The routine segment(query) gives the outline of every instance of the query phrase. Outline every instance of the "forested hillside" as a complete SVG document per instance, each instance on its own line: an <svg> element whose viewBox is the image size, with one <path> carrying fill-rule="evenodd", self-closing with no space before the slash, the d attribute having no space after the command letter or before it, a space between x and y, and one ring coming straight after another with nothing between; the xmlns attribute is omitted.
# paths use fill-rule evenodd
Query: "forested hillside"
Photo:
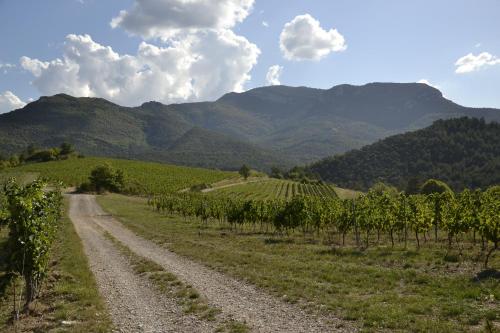
<svg viewBox="0 0 500 333"><path fill-rule="evenodd" d="M50 97L43 97L21 109L0 116L0 154L7 156L24 151L30 145L39 148L49 148L69 141L84 155L112 157L171 163L192 166L199 166L229 170L236 170L244 163L263 170L269 169L273 165L289 166L292 162L283 156L230 136L206 129L199 128L184 120L181 115L165 110L159 110L151 107L129 108L116 105L103 99L93 98L77 98L63 94Z"/></svg>
<svg viewBox="0 0 500 333"><path fill-rule="evenodd" d="M484 117L486 121L500 121L500 110L467 108L456 104L443 97L440 91L424 84L410 83L373 83L362 86L341 85L325 90L302 87L272 86L253 89L243 93L230 93L213 102L164 105L156 102L148 102L136 107L122 107L100 98L77 98L63 94L41 98L16 111L0 115L0 154L9 155L22 151L29 145L45 148L56 146L64 142L72 143L82 154L135 159L235 170L245 163L255 168L268 171L271 166L289 167L298 164L311 163L325 157L359 148L387 136L429 126L434 120L465 116Z"/></svg>
<svg viewBox="0 0 500 333"><path fill-rule="evenodd" d="M463 117L458 119L438 120L431 126L424 129L399 135L392 136L358 150L354 150L345 154L327 158L310 166L308 170L319 175L323 180L335 183L339 186L364 190L379 181L394 185L403 190L411 179L424 180L430 178L435 178L445 181L455 190L460 190L466 187L471 188L483 188L500 183L500 123L487 123L483 120Z"/></svg>

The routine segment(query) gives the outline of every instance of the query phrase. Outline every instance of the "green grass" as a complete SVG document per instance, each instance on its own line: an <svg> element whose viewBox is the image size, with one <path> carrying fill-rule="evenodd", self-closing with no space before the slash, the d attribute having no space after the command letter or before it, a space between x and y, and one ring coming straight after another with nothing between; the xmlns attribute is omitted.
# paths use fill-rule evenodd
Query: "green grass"
<svg viewBox="0 0 500 333"><path fill-rule="evenodd" d="M11 178L16 178L17 181L22 184L26 184L33 181L38 177L38 173L20 171L16 169L8 169L0 170L0 185L2 185L6 182Z"/></svg>
<svg viewBox="0 0 500 333"><path fill-rule="evenodd" d="M124 171L126 178L126 187L137 190L139 194L152 193L158 193L178 191L202 183L213 183L226 178L237 177L237 173L205 169L176 166L164 164L117 159L86 157L87 158L73 159L41 163L28 164L12 169L8 169L0 173L0 179L2 174L26 174L24 173L36 174L53 180L60 181L70 186L76 186L87 180L92 169L107 162L116 168Z"/></svg>
<svg viewBox="0 0 500 333"><path fill-rule="evenodd" d="M254 199L258 200L275 199L290 199L295 195L307 195L328 197L331 196L337 196L336 188L330 185L303 184L293 181L274 179L263 179L261 180L218 189L210 192L210 195L237 197L245 199Z"/></svg>
<svg viewBox="0 0 500 333"><path fill-rule="evenodd" d="M316 311L332 313L346 320L354 321L365 331L462 332L482 330L488 320L498 327L500 316L500 291L499 280L494 278L474 279L481 266L470 261L472 254L457 262L449 262L446 249L435 245L426 244L419 250L398 248L374 247L361 251L353 247L333 248L318 241L300 236L285 238L274 238L270 235L247 232L232 233L214 223L202 229L197 221L174 217L164 217L150 210L143 199L116 195L98 197L99 203L137 234L167 246L175 252L263 288L283 299L303 305ZM491 262L491 267L500 267L500 260L496 255Z"/></svg>
<svg viewBox="0 0 500 333"><path fill-rule="evenodd" d="M354 190L337 187L335 185L335 191L337 195L340 199L354 199L360 196L363 192L358 191Z"/></svg>
<svg viewBox="0 0 500 333"><path fill-rule="evenodd" d="M17 324L18 331L50 332L111 332L112 324L106 310L104 302L100 297L94 277L90 269L79 238L75 231L69 218L65 216L61 221L61 226L58 237L53 249L50 271L43 288L39 299L35 305L35 314L29 317L22 317ZM10 322L12 307L12 284L10 284L3 295L0 295L0 332L15 332L14 328ZM5 230L0 236L0 247L6 236ZM0 262L0 277L2 268L2 262Z"/></svg>

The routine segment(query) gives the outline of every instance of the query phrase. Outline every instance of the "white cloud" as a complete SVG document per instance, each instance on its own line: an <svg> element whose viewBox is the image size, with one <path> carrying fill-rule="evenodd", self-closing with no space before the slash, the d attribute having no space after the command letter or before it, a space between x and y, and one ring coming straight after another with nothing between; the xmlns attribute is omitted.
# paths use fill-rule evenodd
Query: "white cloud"
<svg viewBox="0 0 500 333"><path fill-rule="evenodd" d="M278 65L274 65L269 68L267 73L266 76L266 84L269 85L280 85L280 77L283 71L283 67Z"/></svg>
<svg viewBox="0 0 500 333"><path fill-rule="evenodd" d="M0 62L0 69L2 69L15 68L16 66L16 65L8 63L4 63Z"/></svg>
<svg viewBox="0 0 500 333"><path fill-rule="evenodd" d="M118 16L112 19L111 24L113 28L120 27L132 34L141 36L146 39L155 38L159 38L166 40L175 36L180 33L191 33L207 29L230 29L236 24L243 21L249 15L255 0L219 0L215 1L211 0L135 0L131 9L121 11Z"/></svg>
<svg viewBox="0 0 500 333"><path fill-rule="evenodd" d="M420 79L420 80L416 82L419 83L425 84L429 86L439 90L440 88L440 86L432 84L431 82L426 79Z"/></svg>
<svg viewBox="0 0 500 333"><path fill-rule="evenodd" d="M473 72L481 69L485 67L492 66L500 63L500 58L497 57L487 52L483 52L477 55L477 56L471 53L458 59L455 64L456 68L455 73L461 74Z"/></svg>
<svg viewBox="0 0 500 333"><path fill-rule="evenodd" d="M3 113L10 112L10 111L24 107L26 104L18 97L10 91L6 91L2 93L0 93L0 114Z"/></svg>
<svg viewBox="0 0 500 333"><path fill-rule="evenodd" d="M320 26L320 22L308 14L295 17L292 21L285 24L280 36L280 47L286 59L293 60L320 60L332 52L337 52L344 51L347 47L344 37L335 29L325 30Z"/></svg>
<svg viewBox="0 0 500 333"><path fill-rule="evenodd" d="M33 84L43 95L50 95L62 92L77 96L95 96L105 98L123 105L136 105L145 101L154 100L166 103L214 99L229 91L242 91L246 82L250 79L249 73L257 61L260 50L246 39L236 35L230 30L209 30L191 34L180 40L174 41L167 47L160 47L144 42L140 44L136 55L119 55L111 47L98 44L88 35L67 35L62 58L46 61L22 57L20 61L23 68L31 72L35 77Z"/></svg>
<svg viewBox="0 0 500 333"><path fill-rule="evenodd" d="M262 25L267 28L268 26L269 28L269 23L266 21L262 21Z"/></svg>
<svg viewBox="0 0 500 333"><path fill-rule="evenodd" d="M16 67L16 65L8 63L4 63L0 62L0 70L2 70L5 75L10 69L12 69Z"/></svg>

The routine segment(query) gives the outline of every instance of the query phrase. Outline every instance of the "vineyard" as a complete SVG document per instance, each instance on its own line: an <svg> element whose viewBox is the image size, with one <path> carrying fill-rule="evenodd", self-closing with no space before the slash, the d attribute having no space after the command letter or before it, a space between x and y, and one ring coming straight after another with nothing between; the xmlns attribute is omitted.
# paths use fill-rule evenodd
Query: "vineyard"
<svg viewBox="0 0 500 333"><path fill-rule="evenodd" d="M235 186L218 189L212 192L211 195L218 196L224 196L248 200L266 200L277 199L288 200L298 195L306 196L329 197L337 197L336 190L333 186L326 184L304 184L296 182L283 180L273 179L268 180L264 178L264 180L252 182Z"/></svg>
<svg viewBox="0 0 500 333"><path fill-rule="evenodd" d="M15 168L4 171L10 174L37 174L51 180L60 181L69 186L77 186L86 181L90 174L91 170L100 165L108 163L115 168L123 171L125 175L126 189L129 193L143 194L175 192L196 185L204 183L210 184L228 178L237 177L237 173L205 169L184 167L155 163L115 159L86 157L86 158L71 159L60 161L28 164Z"/></svg>
<svg viewBox="0 0 500 333"><path fill-rule="evenodd" d="M366 248L373 244L387 244L394 247L396 243L404 244L405 248L411 241L418 249L425 241L445 242L449 248L456 246L460 247L463 240L467 237L484 250L484 263L487 267L489 257L497 249L500 238L500 187L493 187L483 192L466 190L456 195L448 193L423 195L407 195L400 193L379 192L372 190L356 199L339 199L333 196L306 195L296 195L288 200L281 199L261 200L250 195L245 197L237 196L233 198L185 193L155 196L148 201L149 205L158 211L167 214L177 214L186 217L196 216L205 225L211 221L226 224L233 230L248 228L283 236L298 232L307 235L321 237L330 242L337 241L344 246L348 237L359 247ZM267 197L272 197L276 186L271 187Z"/></svg>
<svg viewBox="0 0 500 333"><path fill-rule="evenodd" d="M19 298L19 304L14 300L14 312L19 318L21 298L24 302L23 312L29 313L31 303L38 297L43 281L47 275L49 267L50 253L56 234L59 220L62 213L62 197L59 190L47 191L47 183L37 180L25 185L20 185L13 180L9 180L3 187L0 197L0 228L8 229L8 234L3 246L7 255L0 264L6 272L1 281L4 286L10 282L18 285L18 280L22 278L21 290L24 290L24 296Z"/></svg>

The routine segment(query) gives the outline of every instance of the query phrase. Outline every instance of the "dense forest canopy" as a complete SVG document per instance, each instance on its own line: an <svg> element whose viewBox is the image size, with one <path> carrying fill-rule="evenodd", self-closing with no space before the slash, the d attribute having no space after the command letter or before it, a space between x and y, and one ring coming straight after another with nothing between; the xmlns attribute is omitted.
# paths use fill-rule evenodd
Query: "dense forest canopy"
<svg viewBox="0 0 500 333"><path fill-rule="evenodd" d="M449 120L438 120L429 127L416 131L393 136L364 147L358 150L354 150L342 155L333 156L311 165L308 169L326 181L332 182L343 187L365 190L380 181L393 185L401 189L405 188L409 182L416 180L424 181L430 178L435 178L443 181L450 185L453 190L461 190L465 188L483 188L500 183L500 124L495 122L488 123L481 119L463 117Z"/></svg>

